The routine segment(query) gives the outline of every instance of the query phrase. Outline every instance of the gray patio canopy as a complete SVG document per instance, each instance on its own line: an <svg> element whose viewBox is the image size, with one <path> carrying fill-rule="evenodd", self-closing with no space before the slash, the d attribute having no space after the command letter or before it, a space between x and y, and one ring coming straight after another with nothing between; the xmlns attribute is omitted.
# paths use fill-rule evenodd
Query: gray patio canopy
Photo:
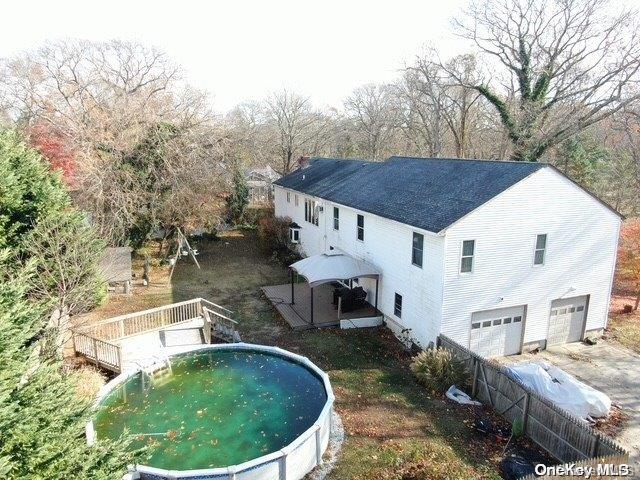
<svg viewBox="0 0 640 480"><path fill-rule="evenodd" d="M308 282L310 287L311 319L313 324L313 288L320 285L340 280L346 280L356 278L376 278L375 307L377 310L378 287L380 272L378 269L364 261L340 252L333 252L320 254L308 257L290 265L291 271L291 303L295 304L294 295L294 271L305 278Z"/></svg>

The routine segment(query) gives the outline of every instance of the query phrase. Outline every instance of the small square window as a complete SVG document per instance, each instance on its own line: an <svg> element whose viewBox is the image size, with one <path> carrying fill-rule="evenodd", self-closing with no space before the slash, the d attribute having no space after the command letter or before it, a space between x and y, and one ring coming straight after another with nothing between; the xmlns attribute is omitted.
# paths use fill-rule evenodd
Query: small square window
<svg viewBox="0 0 640 480"><path fill-rule="evenodd" d="M493 326L497 326L501 325L502 321L501 319L496 319L494 320L493 321Z"/></svg>
<svg viewBox="0 0 640 480"><path fill-rule="evenodd" d="M481 325L481 323L479 322L475 322L477 323L472 323L472 324L471 328L474 329L479 329Z"/></svg>
<svg viewBox="0 0 640 480"><path fill-rule="evenodd" d="M577 309L578 313L579 312L584 310L584 306L578 306Z"/></svg>
<svg viewBox="0 0 640 480"><path fill-rule="evenodd" d="M522 316L516 316L514 317L513 318L513 322L516 323L521 322L522 320Z"/></svg>
<svg viewBox="0 0 640 480"><path fill-rule="evenodd" d="M574 308L576 307L570 307L569 309L569 313L574 313L576 309Z"/></svg>
<svg viewBox="0 0 640 480"><path fill-rule="evenodd" d="M551 312L551 316L557 316L558 312L557 309L552 309Z"/></svg>
<svg viewBox="0 0 640 480"><path fill-rule="evenodd" d="M512 318L510 317L508 317L503 320L503 324L510 324L512 322Z"/></svg>
<svg viewBox="0 0 640 480"><path fill-rule="evenodd" d="M394 315L400 318L401 318L402 310L402 295L395 293L394 304Z"/></svg>
<svg viewBox="0 0 640 480"><path fill-rule="evenodd" d="M471 257L463 257L461 261L461 273L470 273L472 270L473 262L473 258Z"/></svg>
<svg viewBox="0 0 640 480"><path fill-rule="evenodd" d="M485 321L482 323L482 327L490 327L491 325L491 321L489 320L490 321Z"/></svg>
<svg viewBox="0 0 640 480"><path fill-rule="evenodd" d="M563 315L567 313L567 308L562 308L558 310L559 314L559 315Z"/></svg>

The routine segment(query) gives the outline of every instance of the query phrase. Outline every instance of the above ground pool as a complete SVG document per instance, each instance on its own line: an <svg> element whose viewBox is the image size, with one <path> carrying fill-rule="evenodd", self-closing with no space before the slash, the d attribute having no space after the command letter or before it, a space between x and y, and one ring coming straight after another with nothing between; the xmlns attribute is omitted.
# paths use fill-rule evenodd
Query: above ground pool
<svg viewBox="0 0 640 480"><path fill-rule="evenodd" d="M101 398L92 426L98 441L102 438L116 439L124 433L133 437L133 448L146 445L151 447L142 461L154 479L164 470L188 472L210 470L209 474L236 465L239 474L249 469L253 479L259 468L269 471L286 468L286 462L292 463L285 478L300 478L318 463L327 443L333 397L326 375L306 359L280 349L242 344L233 344L210 347L170 357L171 369L164 368L150 374L141 371L121 376ZM301 470L301 477L288 475L292 468Z"/></svg>

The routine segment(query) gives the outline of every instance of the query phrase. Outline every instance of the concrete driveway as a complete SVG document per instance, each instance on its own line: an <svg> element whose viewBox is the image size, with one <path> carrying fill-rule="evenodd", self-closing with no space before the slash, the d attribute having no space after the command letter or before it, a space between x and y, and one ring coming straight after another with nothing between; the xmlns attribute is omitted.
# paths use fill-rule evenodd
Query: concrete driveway
<svg viewBox="0 0 640 480"><path fill-rule="evenodd" d="M595 388L609 395L613 403L618 405L629 417L623 429L615 439L630 451L635 477L640 479L640 356L624 348L616 346L603 340L599 340L598 344L591 346L581 343L574 343L561 346L555 346L534 355L529 354L507 357L502 359L512 363L528 360L544 360L557 366Z"/></svg>

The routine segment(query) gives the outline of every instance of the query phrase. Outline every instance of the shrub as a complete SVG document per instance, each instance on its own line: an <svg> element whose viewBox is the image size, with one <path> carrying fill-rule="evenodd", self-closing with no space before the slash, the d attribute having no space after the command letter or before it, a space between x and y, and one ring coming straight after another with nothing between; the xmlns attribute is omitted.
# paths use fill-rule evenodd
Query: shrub
<svg viewBox="0 0 640 480"><path fill-rule="evenodd" d="M258 227L258 235L261 247L266 252L272 254L275 259L288 266L298 260L300 256L293 248L289 236L289 226L291 222L291 218L285 217L265 216L259 220Z"/></svg>
<svg viewBox="0 0 640 480"><path fill-rule="evenodd" d="M464 363L454 357L452 353L448 350L439 347L424 350L412 359L411 370L420 382L430 390L441 391L445 391L452 385L462 385L466 383L468 379L468 375L465 368Z"/></svg>

